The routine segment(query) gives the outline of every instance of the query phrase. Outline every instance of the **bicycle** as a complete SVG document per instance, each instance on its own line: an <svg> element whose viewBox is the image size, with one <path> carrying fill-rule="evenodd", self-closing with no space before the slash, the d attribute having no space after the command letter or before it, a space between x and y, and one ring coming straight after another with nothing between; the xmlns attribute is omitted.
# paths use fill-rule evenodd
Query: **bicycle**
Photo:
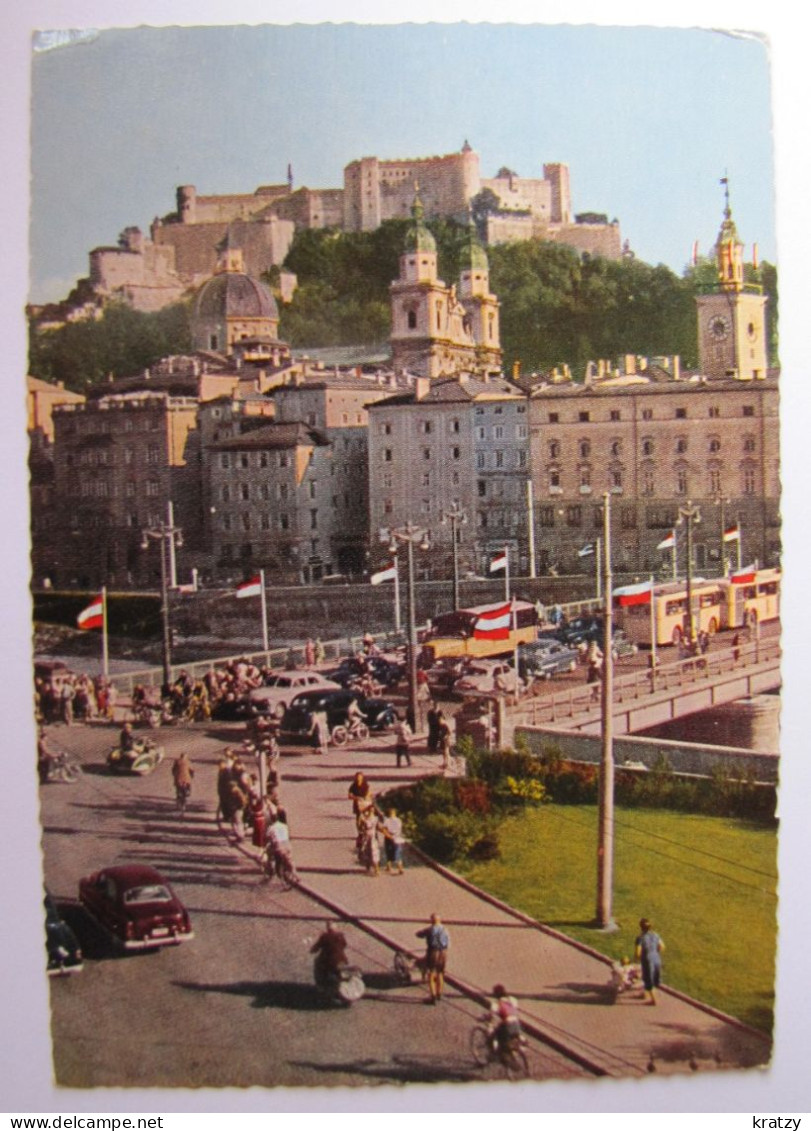
<svg viewBox="0 0 811 1131"><path fill-rule="evenodd" d="M52 756L48 771L48 780L72 784L78 781L83 775L82 767L62 751Z"/></svg>
<svg viewBox="0 0 811 1131"><path fill-rule="evenodd" d="M267 845L262 852L261 861L262 870L266 879L271 880L278 877L287 891L298 883L299 879L291 856L287 853L275 851L271 845Z"/></svg>
<svg viewBox="0 0 811 1131"><path fill-rule="evenodd" d="M510 1036L503 1045L499 1046L488 1028L482 1024L477 1024L470 1033L470 1050L476 1065L484 1069L495 1063L499 1065L508 1079L514 1081L528 1078L530 1072L528 1058L522 1046L525 1040L521 1035Z"/></svg>
<svg viewBox="0 0 811 1131"><path fill-rule="evenodd" d="M361 720L354 720L350 725L339 725L333 728L331 737L333 744L337 747L343 747L352 739L362 743L369 738L370 731L366 723Z"/></svg>

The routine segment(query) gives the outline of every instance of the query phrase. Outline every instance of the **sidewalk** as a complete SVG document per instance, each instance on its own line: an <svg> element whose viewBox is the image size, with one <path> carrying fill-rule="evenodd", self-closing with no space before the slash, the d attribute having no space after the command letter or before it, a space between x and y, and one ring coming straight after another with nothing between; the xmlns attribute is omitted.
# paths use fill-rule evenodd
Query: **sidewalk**
<svg viewBox="0 0 811 1131"><path fill-rule="evenodd" d="M608 991L611 967L607 959L518 913L412 850L407 850L405 875L368 876L355 861L354 821L346 794L352 775L359 769L367 775L376 794L438 768L439 759L415 742L412 768L396 769L392 739L382 739L365 750L331 748L326 756L317 756L308 750L282 759L282 794L292 827L294 855L303 890L318 899L337 916L357 923L393 949L421 952L415 932L427 924L432 911L438 910L451 936L447 982L459 991L484 999L498 981L517 997L527 1032L572 1055L582 1067L598 1075L627 1076L752 1067L769 1063L769 1038L672 990L662 990L655 1008L629 992L615 1003Z"/></svg>

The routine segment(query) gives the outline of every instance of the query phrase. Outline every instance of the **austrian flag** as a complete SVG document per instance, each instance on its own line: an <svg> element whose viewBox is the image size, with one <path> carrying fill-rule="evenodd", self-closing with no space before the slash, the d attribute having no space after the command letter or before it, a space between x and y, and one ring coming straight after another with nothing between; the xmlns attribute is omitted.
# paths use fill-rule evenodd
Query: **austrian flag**
<svg viewBox="0 0 811 1131"><path fill-rule="evenodd" d="M508 640L513 617L512 603L509 602L486 610L480 614L474 625L474 639L487 640Z"/></svg>
<svg viewBox="0 0 811 1131"><path fill-rule="evenodd" d="M618 588L613 591L613 596L617 599L617 603L622 607L638 605L649 604L651 600L651 581L622 587Z"/></svg>
<svg viewBox="0 0 811 1131"><path fill-rule="evenodd" d="M737 523L736 524L725 529L723 536L723 541L726 542L740 541L740 529Z"/></svg>
<svg viewBox="0 0 811 1131"><path fill-rule="evenodd" d="M657 546L657 550L673 549L676 543L675 532L672 530Z"/></svg>
<svg viewBox="0 0 811 1131"><path fill-rule="evenodd" d="M504 551L490 562L489 569L490 573L498 572L506 569L508 564L508 551L505 549Z"/></svg>
<svg viewBox="0 0 811 1131"><path fill-rule="evenodd" d="M391 565L371 575L370 580L370 585L378 585L388 581L397 579L397 568L396 563L392 563Z"/></svg>
<svg viewBox="0 0 811 1131"><path fill-rule="evenodd" d="M104 627L104 594L101 593L83 610L79 614L77 618L77 625L79 629L86 630Z"/></svg>
<svg viewBox="0 0 811 1131"><path fill-rule="evenodd" d="M262 578L258 575L238 586L235 594L237 598L244 598L261 596L262 592Z"/></svg>

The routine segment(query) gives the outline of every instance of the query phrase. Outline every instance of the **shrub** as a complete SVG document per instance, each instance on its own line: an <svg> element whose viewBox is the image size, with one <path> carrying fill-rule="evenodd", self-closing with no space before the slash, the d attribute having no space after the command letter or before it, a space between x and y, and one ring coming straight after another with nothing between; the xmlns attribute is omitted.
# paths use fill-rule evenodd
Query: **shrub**
<svg viewBox="0 0 811 1131"><path fill-rule="evenodd" d="M474 813L458 812L435 812L427 815L420 824L416 833L416 842L421 849L441 863L448 863L461 858L488 859L498 854L497 834L493 822Z"/></svg>

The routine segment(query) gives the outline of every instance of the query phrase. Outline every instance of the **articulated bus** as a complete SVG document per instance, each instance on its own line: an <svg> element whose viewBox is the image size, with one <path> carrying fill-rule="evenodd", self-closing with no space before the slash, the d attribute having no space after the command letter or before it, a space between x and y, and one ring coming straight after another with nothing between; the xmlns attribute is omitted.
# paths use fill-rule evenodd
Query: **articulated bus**
<svg viewBox="0 0 811 1131"><path fill-rule="evenodd" d="M752 628L762 622L778 619L780 610L780 571L776 569L754 569L724 578L708 580L698 578L691 583L693 624L695 633L705 632L712 636L719 630L746 627ZM630 640L638 644L650 643L654 624L657 645L680 644L688 630L686 581L656 584L651 602L650 593L638 585L614 592L615 620Z"/></svg>
<svg viewBox="0 0 811 1131"><path fill-rule="evenodd" d="M519 644L535 642L538 632L538 616L535 606L528 602L516 600L514 604L515 618L506 636L496 639L483 639L475 637L474 630L477 622L483 616L504 607L507 602L503 602L462 609L435 617L424 639L422 653L424 662L433 662L446 657L487 657L511 654Z"/></svg>

